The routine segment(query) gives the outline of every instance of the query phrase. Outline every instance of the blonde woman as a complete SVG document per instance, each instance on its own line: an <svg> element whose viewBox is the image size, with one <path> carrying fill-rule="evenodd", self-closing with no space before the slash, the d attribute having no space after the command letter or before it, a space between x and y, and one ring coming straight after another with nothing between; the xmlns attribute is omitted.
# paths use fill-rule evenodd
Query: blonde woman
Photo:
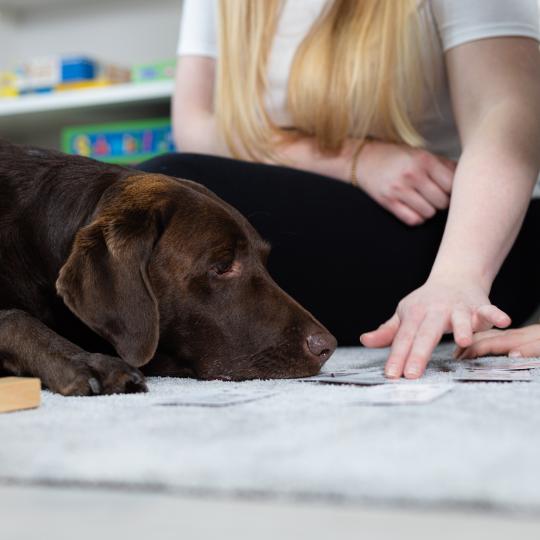
<svg viewBox="0 0 540 540"><path fill-rule="evenodd" d="M239 209L274 246L268 267L276 280L333 331L341 345L355 344L360 330L362 343L369 347L392 347L386 366L386 376L416 378L423 374L434 348L445 333L452 333L459 347L470 346L475 332L522 323L540 301L540 264L535 257L540 229L540 202L530 198L540 167L540 86L539 19L536 0L221 0L185 0L180 36L178 70L173 115L176 142L182 153L152 160L145 168L200 181Z"/></svg>

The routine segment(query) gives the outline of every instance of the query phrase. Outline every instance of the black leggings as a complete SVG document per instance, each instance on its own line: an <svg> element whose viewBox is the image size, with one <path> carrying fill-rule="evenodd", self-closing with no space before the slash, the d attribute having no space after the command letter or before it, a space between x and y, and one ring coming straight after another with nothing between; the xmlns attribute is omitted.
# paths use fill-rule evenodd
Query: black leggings
<svg viewBox="0 0 540 540"><path fill-rule="evenodd" d="M423 283L428 276L440 243L447 215L441 212L421 226L411 227L404 224L376 203L362 191L352 186L330 178L289 168L257 164L212 156L192 154L169 154L155 158L140 165L139 169L197 181L207 187L243 213L264 238L270 241L273 247L269 260L269 271L278 284L317 317L337 338L340 345L358 345L358 334L373 329L392 315L400 299ZM540 259L536 255L540 225L540 200L533 200L520 233L492 288L491 301L512 317L514 326L521 324L530 316L540 301Z"/></svg>

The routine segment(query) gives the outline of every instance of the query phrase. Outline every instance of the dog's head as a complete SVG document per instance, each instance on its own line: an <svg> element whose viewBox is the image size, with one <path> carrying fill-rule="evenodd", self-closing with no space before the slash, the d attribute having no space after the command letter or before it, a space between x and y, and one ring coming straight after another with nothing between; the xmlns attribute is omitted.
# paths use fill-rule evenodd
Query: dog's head
<svg viewBox="0 0 540 540"><path fill-rule="evenodd" d="M175 364L202 379L233 379L302 377L316 374L335 349L336 339L312 316L277 286L266 271L265 264L270 248L241 214L199 184L158 175L144 174L121 181L107 192L97 209L95 220L77 233L70 255L59 274L57 289L67 306L86 324L111 343L126 362L138 367L145 365L154 357L167 359L165 372L174 372Z"/></svg>

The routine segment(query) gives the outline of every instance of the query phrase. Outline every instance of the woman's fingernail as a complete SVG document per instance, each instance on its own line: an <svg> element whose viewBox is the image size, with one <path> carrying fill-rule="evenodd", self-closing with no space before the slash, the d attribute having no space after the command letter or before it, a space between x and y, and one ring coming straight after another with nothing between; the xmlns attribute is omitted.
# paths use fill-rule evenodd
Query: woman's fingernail
<svg viewBox="0 0 540 540"><path fill-rule="evenodd" d="M522 356L522 354L518 351L510 351L509 353L509 357L516 358L521 358Z"/></svg>
<svg viewBox="0 0 540 540"><path fill-rule="evenodd" d="M420 373L420 366L417 364L412 364L406 368L406 375L411 377L415 377L419 375Z"/></svg>
<svg viewBox="0 0 540 540"><path fill-rule="evenodd" d="M385 371L386 376L392 378L397 378L400 374L399 375L399 370L397 366L389 366Z"/></svg>

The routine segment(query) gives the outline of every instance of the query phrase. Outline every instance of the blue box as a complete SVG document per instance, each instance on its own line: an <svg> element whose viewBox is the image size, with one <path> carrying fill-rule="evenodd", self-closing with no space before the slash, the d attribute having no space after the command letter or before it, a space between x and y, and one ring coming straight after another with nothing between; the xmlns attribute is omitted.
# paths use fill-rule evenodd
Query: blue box
<svg viewBox="0 0 540 540"><path fill-rule="evenodd" d="M95 62L88 58L84 57L73 57L69 58L63 58L61 66L61 82L69 82L94 79L96 75L97 69Z"/></svg>

